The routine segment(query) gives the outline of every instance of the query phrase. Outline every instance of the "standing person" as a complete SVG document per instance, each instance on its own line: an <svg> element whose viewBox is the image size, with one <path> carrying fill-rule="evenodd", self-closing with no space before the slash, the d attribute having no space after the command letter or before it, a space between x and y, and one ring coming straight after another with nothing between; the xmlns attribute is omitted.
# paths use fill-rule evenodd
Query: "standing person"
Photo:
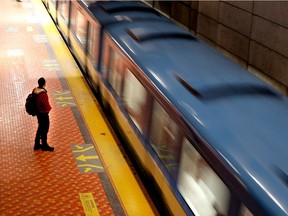
<svg viewBox="0 0 288 216"><path fill-rule="evenodd" d="M37 114L38 123L38 127L36 135L35 140L34 150L37 150L41 148L44 151L54 151L54 147L50 147L47 142L47 136L49 129L50 122L49 119L49 113L51 109L49 102L47 91L45 88L46 86L46 81L42 76L38 81L38 87L37 87L33 89L33 93L37 95L37 103L36 101L38 113ZM40 139L42 142L42 144L40 144Z"/></svg>

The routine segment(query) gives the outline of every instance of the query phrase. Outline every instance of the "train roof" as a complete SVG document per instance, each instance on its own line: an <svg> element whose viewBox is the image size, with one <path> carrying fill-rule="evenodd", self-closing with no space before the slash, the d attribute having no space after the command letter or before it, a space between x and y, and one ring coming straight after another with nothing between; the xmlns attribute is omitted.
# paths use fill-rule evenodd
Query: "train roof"
<svg viewBox="0 0 288 216"><path fill-rule="evenodd" d="M98 2L91 3L88 8L100 25L104 28L109 25L121 22L131 22L137 20L143 20L143 19L147 20L151 19L153 20L157 19L169 21L170 20L161 15L150 7L144 3L139 1L126 1L122 2L114 1L96 1Z"/></svg>
<svg viewBox="0 0 288 216"><path fill-rule="evenodd" d="M124 24L109 28L108 33L126 53L141 69L157 88L162 91L165 96L181 114L188 125L195 129L202 138L207 141L234 173L257 198L261 204L273 215L288 215L288 150L287 146L288 134L287 130L288 114L288 102L286 97L277 92L268 85L214 49L208 46L185 30L171 23L144 21L146 22Z"/></svg>

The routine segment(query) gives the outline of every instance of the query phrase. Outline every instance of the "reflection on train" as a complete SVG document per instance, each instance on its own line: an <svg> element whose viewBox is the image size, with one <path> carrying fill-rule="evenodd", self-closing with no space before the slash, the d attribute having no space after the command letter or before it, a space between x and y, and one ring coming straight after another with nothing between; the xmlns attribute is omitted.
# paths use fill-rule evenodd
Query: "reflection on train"
<svg viewBox="0 0 288 216"><path fill-rule="evenodd" d="M158 187L171 214L177 215L288 215L288 163L287 138L288 106L287 99L245 70L202 42L191 34L173 23L142 2L121 2L63 1L43 0L52 17L82 69L84 74L91 86L101 97L106 108L111 110L114 118L140 163Z"/></svg>

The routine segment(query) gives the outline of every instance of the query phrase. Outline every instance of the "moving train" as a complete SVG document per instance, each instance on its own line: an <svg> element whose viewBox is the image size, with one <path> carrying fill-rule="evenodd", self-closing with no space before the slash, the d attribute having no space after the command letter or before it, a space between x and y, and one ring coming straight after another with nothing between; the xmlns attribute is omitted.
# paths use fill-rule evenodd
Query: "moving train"
<svg viewBox="0 0 288 216"><path fill-rule="evenodd" d="M288 134L287 130L288 114L288 103L287 98L256 77L173 22L143 2L117 1L68 1L42 0L67 44L82 68L83 73L90 85L100 97L104 106L112 112L114 119L143 168L157 186L171 215L237 215L241 216L260 215L288 215Z"/></svg>

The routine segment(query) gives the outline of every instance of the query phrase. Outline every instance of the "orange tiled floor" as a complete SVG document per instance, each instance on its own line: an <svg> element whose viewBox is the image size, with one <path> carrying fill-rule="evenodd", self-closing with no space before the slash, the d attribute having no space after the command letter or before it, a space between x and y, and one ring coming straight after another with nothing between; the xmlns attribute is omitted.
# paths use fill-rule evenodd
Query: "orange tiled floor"
<svg viewBox="0 0 288 216"><path fill-rule="evenodd" d="M100 215L114 215L113 211L102 185L98 173L82 174L78 171L71 147L74 144L84 144L85 141L74 116L78 108L65 107L60 109L53 96L53 92L63 90L63 85L65 81L61 76L59 69L51 67L46 68L44 63L51 60L55 61L44 32L33 13L32 3L28 0L19 3L14 0L1 0L0 5L0 67L1 77L0 94L1 98L0 111L0 121L1 125L0 138L0 215L85 215L78 193L92 192ZM55 147L55 152L33 151L35 133L37 126L37 119L26 114L24 107L26 96L37 84L37 79L42 76L46 78L49 98L52 108L50 115L50 130L48 136L48 144ZM72 108L76 110L73 114Z"/></svg>

